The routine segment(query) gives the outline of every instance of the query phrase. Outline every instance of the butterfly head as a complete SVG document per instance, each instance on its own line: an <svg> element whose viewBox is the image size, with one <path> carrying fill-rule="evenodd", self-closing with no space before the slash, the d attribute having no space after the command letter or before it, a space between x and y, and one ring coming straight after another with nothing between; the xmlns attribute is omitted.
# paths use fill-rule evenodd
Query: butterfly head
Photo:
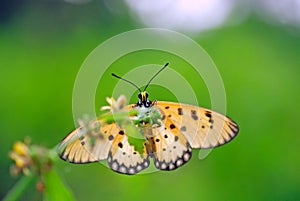
<svg viewBox="0 0 300 201"><path fill-rule="evenodd" d="M140 93L138 95L139 101L137 102L137 106L142 107L148 108L152 106L152 100L151 102L148 98L148 93L146 91L147 88L151 82L161 71L167 67L169 63L167 63L153 76L152 77L148 82L144 89L145 90L141 90L137 85L132 82L121 77L116 75L117 74L112 73L112 77L113 76L124 81L129 83L138 89Z"/></svg>
<svg viewBox="0 0 300 201"><path fill-rule="evenodd" d="M143 106L147 108L152 106L152 100L151 102L148 98L148 93L145 91L143 91L138 94L139 101L137 102L137 106L141 107Z"/></svg>

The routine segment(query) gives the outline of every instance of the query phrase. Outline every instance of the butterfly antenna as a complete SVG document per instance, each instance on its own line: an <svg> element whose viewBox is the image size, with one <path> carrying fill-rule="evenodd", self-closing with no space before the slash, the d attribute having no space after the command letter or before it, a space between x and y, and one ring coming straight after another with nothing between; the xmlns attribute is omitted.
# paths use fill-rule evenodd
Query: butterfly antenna
<svg viewBox="0 0 300 201"><path fill-rule="evenodd" d="M141 91L141 90L137 85L132 82L121 77L116 75L117 74L112 73L112 77L113 76L124 81L129 83L135 87L139 90L140 93Z"/></svg>
<svg viewBox="0 0 300 201"><path fill-rule="evenodd" d="M145 91L153 79L163 70L170 64L168 63L166 63L155 75L151 78L145 87L144 90Z"/></svg>

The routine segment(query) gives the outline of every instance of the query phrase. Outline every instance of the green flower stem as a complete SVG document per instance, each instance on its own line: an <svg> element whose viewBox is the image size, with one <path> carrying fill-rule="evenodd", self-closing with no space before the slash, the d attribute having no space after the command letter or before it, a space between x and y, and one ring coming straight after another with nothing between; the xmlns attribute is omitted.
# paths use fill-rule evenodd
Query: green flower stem
<svg viewBox="0 0 300 201"><path fill-rule="evenodd" d="M111 113L107 113L102 115L97 118L99 120L103 120L108 124L110 124L116 122L121 122L125 120L128 120L129 118L129 116L134 116L138 114L138 111L136 110L131 110L128 112L121 112Z"/></svg>
<svg viewBox="0 0 300 201"><path fill-rule="evenodd" d="M35 175L33 174L28 174L30 175L25 175L20 178L19 180L12 188L7 194L4 198L3 201L15 201L19 200L19 199L24 192L26 190L30 183L32 183L34 181Z"/></svg>

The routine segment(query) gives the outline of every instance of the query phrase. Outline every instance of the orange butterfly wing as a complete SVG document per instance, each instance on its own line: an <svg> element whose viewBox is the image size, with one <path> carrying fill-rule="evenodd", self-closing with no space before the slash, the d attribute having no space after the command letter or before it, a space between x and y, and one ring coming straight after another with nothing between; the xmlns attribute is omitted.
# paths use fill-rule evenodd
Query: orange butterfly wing
<svg viewBox="0 0 300 201"><path fill-rule="evenodd" d="M135 174L148 167L150 163L146 148L144 148L144 152L141 154L135 150L133 146L129 144L127 134L126 136L125 130L119 128L119 126L115 123L110 124L105 124L98 130L91 133L91 131L84 131L82 127L77 129L72 132L59 144L58 149L60 157L64 160L68 161L72 163L87 163L99 161L107 159L108 163L112 170L120 173L129 174ZM94 121L95 123L99 123L99 121Z"/></svg>
<svg viewBox="0 0 300 201"><path fill-rule="evenodd" d="M185 104L161 101L157 101L156 105L162 114L164 119L168 119L181 131L188 141L192 148L210 148L219 146L224 144L232 140L239 132L239 128L237 124L232 120L224 115L208 109L196 106Z"/></svg>
<svg viewBox="0 0 300 201"><path fill-rule="evenodd" d="M114 123L110 125L106 125L102 126L98 132L93 133L82 127L78 128L65 137L62 142L58 145L58 149L60 157L64 160L68 161L72 163L86 163L99 161L107 159L110 148L112 144L112 139L114 139L117 133L118 129ZM97 120L95 123L99 123Z"/></svg>
<svg viewBox="0 0 300 201"><path fill-rule="evenodd" d="M192 150L190 145L186 138L179 129L180 128L176 127L170 119L166 119L165 121L162 121L161 126L157 127L158 128L153 128L153 137L149 141L152 147L153 157L156 168L163 170L173 170L183 165L190 160L192 154Z"/></svg>

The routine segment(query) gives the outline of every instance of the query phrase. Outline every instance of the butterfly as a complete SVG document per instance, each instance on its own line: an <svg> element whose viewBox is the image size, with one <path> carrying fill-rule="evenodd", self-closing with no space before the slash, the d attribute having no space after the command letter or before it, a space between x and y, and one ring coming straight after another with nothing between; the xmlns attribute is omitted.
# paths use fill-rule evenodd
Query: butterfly
<svg viewBox="0 0 300 201"><path fill-rule="evenodd" d="M89 129L82 125L65 137L59 145L59 156L64 160L74 163L87 163L101 161L107 159L108 164L112 170L121 173L130 175L138 173L148 167L152 158L156 168L162 170L174 170L188 162L191 158L192 154L192 149L201 149L217 147L222 145L232 140L239 133L239 127L233 120L226 116L217 112L202 107L179 103L162 101L153 101L149 100L146 90L151 81L168 65L168 63L152 77L143 91L133 83L114 74L112 75L129 83L136 87L139 91L137 103L125 106L125 102L124 97L120 97L116 102L114 99L107 99L111 106L104 109L110 109L109 114L119 111L137 111L129 119L126 124L116 122L106 123L100 119L89 122ZM139 147L135 144L130 142L132 129L125 129L128 124L133 126L142 134L142 138L138 143Z"/></svg>

